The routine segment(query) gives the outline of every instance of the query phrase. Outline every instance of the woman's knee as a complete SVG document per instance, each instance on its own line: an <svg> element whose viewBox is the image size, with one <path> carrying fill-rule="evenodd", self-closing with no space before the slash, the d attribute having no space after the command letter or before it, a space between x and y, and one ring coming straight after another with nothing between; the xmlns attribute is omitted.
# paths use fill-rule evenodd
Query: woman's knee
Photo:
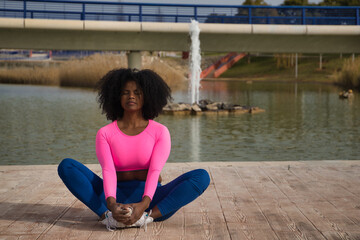
<svg viewBox="0 0 360 240"><path fill-rule="evenodd" d="M203 192L206 190L210 183L210 177L208 172L204 169L197 169L192 171L193 174L193 178L196 182L200 192L202 193Z"/></svg>
<svg viewBox="0 0 360 240"><path fill-rule="evenodd" d="M66 158L62 160L58 166L58 176L59 174L60 178L63 178L66 174L67 170L72 167L75 161L76 160L74 160L70 158Z"/></svg>

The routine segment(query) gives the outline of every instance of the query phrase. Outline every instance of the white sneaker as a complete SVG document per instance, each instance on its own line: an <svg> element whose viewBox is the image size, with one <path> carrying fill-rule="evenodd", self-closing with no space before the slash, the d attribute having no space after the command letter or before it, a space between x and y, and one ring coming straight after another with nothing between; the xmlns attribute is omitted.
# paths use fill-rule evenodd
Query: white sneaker
<svg viewBox="0 0 360 240"><path fill-rule="evenodd" d="M151 209L149 213L145 212L144 212L142 216L138 221L131 225L126 225L114 219L112 215L112 212L108 210L108 211L105 212L105 217L104 219L100 221L103 225L106 225L106 227L109 231L113 231L117 229L118 228L140 227L144 227L145 231L147 231L147 224L153 222L153 219L150 215L152 211ZM132 213L132 208L131 211L128 211Z"/></svg>
<svg viewBox="0 0 360 240"><path fill-rule="evenodd" d="M150 216L152 211L151 209L149 213L145 212L144 212L142 216L138 221L128 227L144 227L145 231L147 230L147 224L152 222L155 220L151 217Z"/></svg>
<svg viewBox="0 0 360 240"><path fill-rule="evenodd" d="M105 217L104 219L100 221L103 225L106 225L106 227L109 231L113 231L117 229L118 228L123 228L127 227L126 225L122 223L115 220L112 215L112 212L108 210L108 211L105 212Z"/></svg>

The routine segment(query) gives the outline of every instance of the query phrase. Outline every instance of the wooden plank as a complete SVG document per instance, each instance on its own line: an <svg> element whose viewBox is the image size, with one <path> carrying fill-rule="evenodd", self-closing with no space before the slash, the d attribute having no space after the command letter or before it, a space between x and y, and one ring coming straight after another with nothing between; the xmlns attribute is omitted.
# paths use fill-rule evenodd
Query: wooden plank
<svg viewBox="0 0 360 240"><path fill-rule="evenodd" d="M351 196L356 197L360 199L360 189L355 183L360 181L359 172L360 172L360 168L355 165L352 165L345 169L341 167L337 168L330 166L326 166L322 167L318 166L317 167L309 168L305 173L313 179L319 186L320 184L328 186L330 185L334 185L341 191L339 196Z"/></svg>
<svg viewBox="0 0 360 240"><path fill-rule="evenodd" d="M239 176L247 187L248 190L252 197L255 198L257 203L264 202L268 202L268 199L281 200L288 199L279 189L267 176L263 174L260 168L256 167L251 169L251 171L245 168L238 168L237 166L236 170Z"/></svg>
<svg viewBox="0 0 360 240"><path fill-rule="evenodd" d="M141 229L137 232L136 239L146 239L147 237L151 237L151 239L156 239L157 237L161 239L162 236L172 237L175 238L180 237L184 237L185 233L185 220L184 211L180 209L177 213L170 218L164 221L159 222L155 222L148 224L147 231L144 230L146 229Z"/></svg>
<svg viewBox="0 0 360 240"><path fill-rule="evenodd" d="M264 215L262 211L256 208L250 209L252 208L245 208L245 206L242 210L230 211L224 211L224 214L227 224L231 223L235 223L239 229L248 230L260 230L273 231L273 230L270 225L267 218Z"/></svg>
<svg viewBox="0 0 360 240"><path fill-rule="evenodd" d="M235 168L231 167L212 167L210 170L214 180L215 187L219 197L232 197L237 196L238 203L247 203L252 202L252 197L249 193L246 186L243 183L239 177L237 172L236 172Z"/></svg>
<svg viewBox="0 0 360 240"><path fill-rule="evenodd" d="M185 213L185 239L192 239L194 235L198 239L230 239L229 233L227 229L226 223L222 213L210 213L204 212L200 214L198 213Z"/></svg>
<svg viewBox="0 0 360 240"><path fill-rule="evenodd" d="M308 176L304 176L306 175L305 171L300 169L292 170L291 172L281 171L276 173L274 169L265 169L271 177L272 179L283 178L288 182L283 185L292 186L301 186L302 184L308 186L305 188L298 188L299 193L303 195L307 194L307 198L311 198L311 196L320 196L326 201L321 201L313 202L315 201L300 202L296 202L296 206L312 224L317 229L321 231L329 230L336 231L341 235L342 234L349 230L355 230L360 227L350 220L341 213L338 210L334 205L329 202L325 202L329 199L336 199L338 195L331 194L327 194L329 191L326 189L333 189L331 190L338 189L332 186L325 186L314 188L318 183L317 182L313 183L313 182L310 183L302 179L312 179ZM296 176L291 174L292 171L296 172ZM301 174L301 177L297 176Z"/></svg>
<svg viewBox="0 0 360 240"><path fill-rule="evenodd" d="M16 194L10 196L9 202L1 202L1 208L4 208L0 215L9 215L13 221L4 229L2 228L1 232L5 234L7 233L18 234L39 234L47 228L52 221L54 221L57 215L64 210L65 206L58 205L54 202L50 202L49 205L43 202L43 201L51 192L56 190L57 188L56 180L50 177L52 175L52 171L46 170L41 170L36 174L32 173L28 176L32 176L36 180L31 181L33 186L29 187L26 191L22 191ZM50 189L46 187L46 183L55 187ZM18 181L22 181L21 177ZM3 226L3 222L2 220L1 226ZM55 214L52 214L55 210ZM53 208L52 205L55 205Z"/></svg>
<svg viewBox="0 0 360 240"><path fill-rule="evenodd" d="M254 237L253 231L264 230L264 231L273 232L267 220L253 197L249 192L246 185L242 181L234 167L218 167L216 168L211 168L211 173L215 180L216 187L224 214L232 239L237 235L241 238L245 236L250 237L250 236ZM241 229L241 231L237 231L237 229ZM229 223L235 223L230 225ZM233 227L237 225L237 228Z"/></svg>
<svg viewBox="0 0 360 240"><path fill-rule="evenodd" d="M309 163L309 167L307 169L306 173L310 175L314 182L321 182L327 184L338 184L342 186L350 192L360 197L360 188L352 183L355 182L360 182L360 176L359 174L360 170L360 166L355 162L353 163L349 162L342 164L338 164L338 162L325 162L321 165L317 163Z"/></svg>
<svg viewBox="0 0 360 240"><path fill-rule="evenodd" d="M51 223L55 221L59 214L66 210L66 206L63 204L59 204L59 202L66 201L70 198L74 200L75 199L62 183L55 172L56 168L52 167L52 169L44 168L41 167L36 173L27 169L18 171L23 174L26 173L28 177L32 177L32 180L25 181L31 183L26 191L20 191L16 194L10 196L11 203L0 203L8 210L1 213L3 214L10 215L14 220L6 229L1 231L4 234L9 233L23 236L37 234L38 236L49 227ZM24 179L19 178L19 181L24 181Z"/></svg>
<svg viewBox="0 0 360 240"><path fill-rule="evenodd" d="M1 233L0 238L2 240L33 240L37 238L37 235L18 235L14 234L10 235L2 235Z"/></svg>
<svg viewBox="0 0 360 240"><path fill-rule="evenodd" d="M229 232L232 240L246 240L250 239L259 240L273 240L278 239L278 238L274 232L270 229L266 230L264 229L250 228L241 228L238 223L228 223Z"/></svg>
<svg viewBox="0 0 360 240"><path fill-rule="evenodd" d="M310 192L307 185L305 185L297 179L289 169L283 168L268 168L262 168L263 170L281 190L288 198L289 201L285 202L285 209L289 209L284 211L283 211L281 206L279 204L277 207L279 211L284 218L282 219L288 220L287 226L291 228L296 232L298 237L307 232L313 232L322 237L321 232L317 232L318 228L315 224L320 224L324 225L320 218L315 221L304 213L303 209L298 206L299 203L304 205L304 209L309 208L314 202L321 204L324 199L318 198L316 194ZM291 219L295 219L296 222L291 224ZM278 229L281 231L288 231L288 229ZM280 222L280 226L283 226Z"/></svg>
<svg viewBox="0 0 360 240"><path fill-rule="evenodd" d="M209 171L211 178L210 186L201 197L179 211L168 220L149 224L147 232L142 229L127 229L109 232L97 220L97 216L70 194L57 175L56 166L0 166L0 180L3 184L0 188L0 239L142 239L287 239L359 239L359 189L360 179L358 173L360 161L311 161L309 162L289 162L181 163L167 164L163 173L164 184L186 171L197 168L203 168ZM101 170L99 164L92 164L88 167L99 174Z"/></svg>
<svg viewBox="0 0 360 240"><path fill-rule="evenodd" d="M310 174L311 170L305 171L294 171L294 175L300 180L309 186L309 192L311 192L315 195L321 196L325 200L328 202L326 211L330 211L335 214L336 213L343 216L343 221L346 222L350 221L352 223L349 225L358 225L360 229L360 198L356 195L346 189L342 186L332 180L332 172L322 171L317 171L317 173ZM309 183L306 179L317 179L318 181L313 182ZM358 183L354 180L352 180L351 185L355 185ZM321 177L319 172L322 172Z"/></svg>
<svg viewBox="0 0 360 240"><path fill-rule="evenodd" d="M260 186L272 190L271 192L265 191L258 195L259 201L256 196L255 198L262 212L277 235L280 236L279 232L295 235L292 237L300 238L311 232L311 236L316 236L320 238L324 238L321 234L305 216L299 210L294 203L290 201L285 191L289 191L289 188L283 189L280 187L284 185L282 179L274 179L273 177L269 177L267 173L262 169L254 169L254 173L257 177L257 182L261 182ZM252 176L247 176L244 172L239 169L239 175L249 178ZM267 201L261 201L265 198L261 194L266 194ZM302 187L296 190L306 191L306 188ZM277 171L273 171L272 176L277 174ZM249 188L250 193L253 188ZM280 171L284 172L282 168Z"/></svg>
<svg viewBox="0 0 360 240"><path fill-rule="evenodd" d="M324 234L327 240L356 240L360 239L360 231L355 231L357 232L324 232Z"/></svg>
<svg viewBox="0 0 360 240"><path fill-rule="evenodd" d="M285 239L283 240L290 239L295 239L312 240L323 240L327 239L323 236L319 234L320 233L316 231L302 232L300 233L302 234L297 234L293 232L285 231L286 232L279 231L281 232L277 232L279 239Z"/></svg>
<svg viewBox="0 0 360 240"><path fill-rule="evenodd" d="M80 201L76 201L74 205L50 228L47 232L43 233L39 239L85 239L89 238L92 230L97 228L100 229L97 220L98 217L89 209L82 203Z"/></svg>

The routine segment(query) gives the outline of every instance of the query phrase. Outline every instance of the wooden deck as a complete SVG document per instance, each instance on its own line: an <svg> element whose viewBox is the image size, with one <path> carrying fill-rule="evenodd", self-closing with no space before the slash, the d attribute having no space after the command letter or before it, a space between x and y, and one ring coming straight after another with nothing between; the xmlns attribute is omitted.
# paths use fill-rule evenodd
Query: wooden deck
<svg viewBox="0 0 360 240"><path fill-rule="evenodd" d="M171 218L163 222L149 224L147 232L142 229L128 229L108 232L105 227L97 222L97 216L72 196L62 183L57 174L56 167L52 165L36 166L0 166L0 239L162 239L261 239L360 239L360 161L307 161L303 162L250 162L182 163L168 163L163 172L164 183L186 171L200 167L208 170L212 181L206 192L197 200L180 210ZM100 170L98 165L87 165L98 174Z"/></svg>

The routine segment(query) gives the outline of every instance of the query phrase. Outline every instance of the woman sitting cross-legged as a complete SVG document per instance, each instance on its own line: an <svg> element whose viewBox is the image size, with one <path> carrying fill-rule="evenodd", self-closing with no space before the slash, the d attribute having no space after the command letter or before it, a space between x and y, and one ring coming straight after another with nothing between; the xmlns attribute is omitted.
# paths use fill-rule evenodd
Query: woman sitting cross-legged
<svg viewBox="0 0 360 240"><path fill-rule="evenodd" d="M102 109L110 123L99 130L96 136L96 154L102 169L102 179L78 161L68 158L63 160L58 167L59 176L70 191L81 201L100 217L100 221L110 230L127 227L139 227L144 226L153 221L163 221L170 217L182 207L194 200L204 192L208 186L210 181L209 174L203 169L192 170L178 177L165 185L160 184L162 180L160 173L170 154L171 142L169 131L165 126L153 120L161 112L163 108L171 98L171 90L159 75L150 70L122 69L116 69L107 73L98 83L98 100Z"/></svg>

